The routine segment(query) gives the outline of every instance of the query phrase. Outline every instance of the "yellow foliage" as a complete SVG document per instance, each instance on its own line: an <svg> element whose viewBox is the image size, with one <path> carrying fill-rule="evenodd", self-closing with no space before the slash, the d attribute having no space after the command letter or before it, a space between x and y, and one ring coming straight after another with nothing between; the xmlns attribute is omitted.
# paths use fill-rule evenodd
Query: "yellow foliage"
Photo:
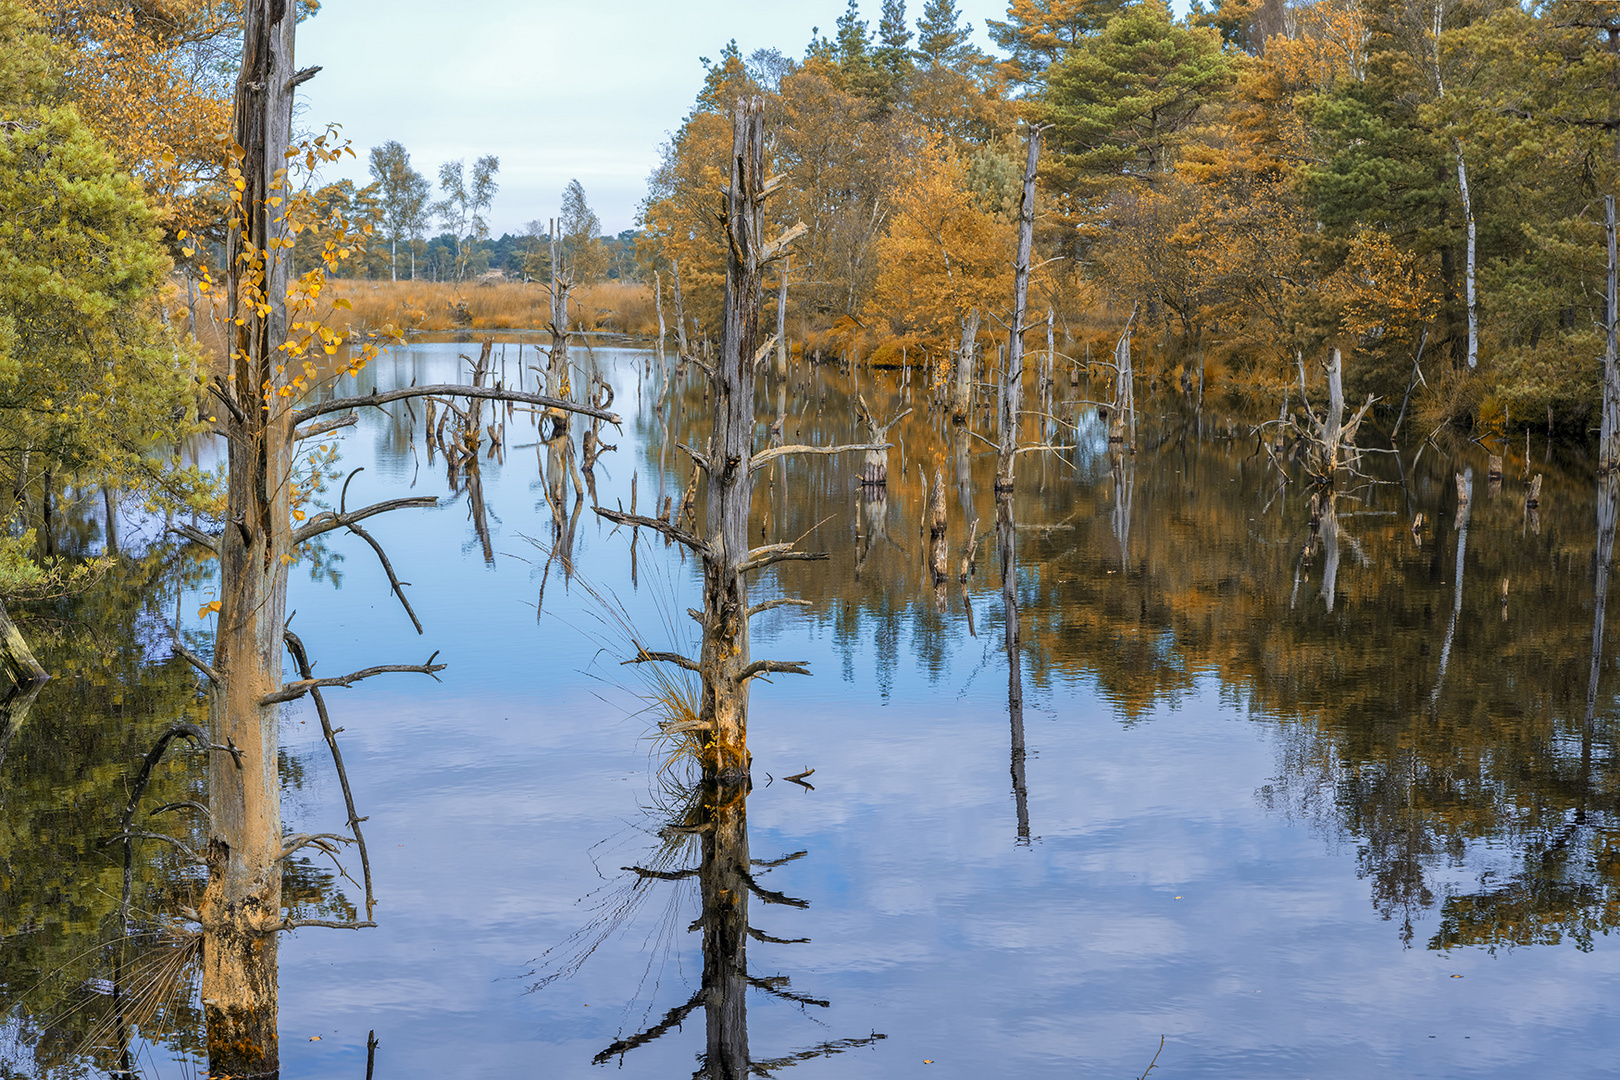
<svg viewBox="0 0 1620 1080"><path fill-rule="evenodd" d="M966 166L952 144L936 137L917 149L918 162L897 192L887 234L876 243L875 254L880 270L867 307L868 323L884 320L892 331L927 345L946 346L961 333L961 319L974 307L986 310L1010 306L1015 222L983 208L968 187Z"/></svg>

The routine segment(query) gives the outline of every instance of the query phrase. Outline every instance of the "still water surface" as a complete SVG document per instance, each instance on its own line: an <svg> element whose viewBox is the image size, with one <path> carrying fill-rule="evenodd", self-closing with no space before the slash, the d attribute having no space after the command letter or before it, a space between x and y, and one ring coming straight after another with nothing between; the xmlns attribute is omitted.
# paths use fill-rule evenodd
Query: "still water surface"
<svg viewBox="0 0 1620 1080"><path fill-rule="evenodd" d="M691 1075L706 1052L703 901L728 863L755 935L746 950L746 1051L757 1075L1135 1077L1159 1054L1157 1074L1185 1077L1590 1076L1611 1068L1620 1040L1620 951L1607 932L1620 917L1609 639L1589 725L1597 513L1590 466L1544 444L1417 446L1368 456L1318 526L1297 469L1289 483L1245 422L1175 397L1151 398L1137 454L1112 461L1085 387L1057 389L1071 450L1022 457L1011 519L998 533L989 446L941 427L891 373L862 372L859 391L879 413L916 409L895 431L887 498L861 496L855 459L810 459L758 479L755 512L764 534L832 557L767 573L753 594L811 600L755 619L754 656L809 661L815 675L756 683L750 711L754 791L723 829L694 832L647 713L618 609L647 647L694 649L699 570L675 548L575 511L571 481L560 520L545 497L546 450L524 413L509 416L503 459L483 462L478 493L451 486L400 408L367 411L341 444L351 505L409 494L440 495L440 508L374 519L426 630L417 636L364 543L336 535L288 605L323 675L442 653L442 682L406 675L329 695L370 846L379 928L299 931L280 948L283 1075L361 1077L372 1029L379 1077ZM70 837L47 884L19 854L72 798L117 804L142 747L108 733L63 765L52 716L113 732L164 654L151 610L119 629L130 661L108 677L53 682L5 759L7 995L16 1016L48 1008L24 994L42 962L20 943L50 933L47 889L105 891L116 855ZM603 506L679 504L691 467L673 443L703 439L702 381L677 382L667 434L654 413L646 353L595 350L626 423L593 478ZM859 442L848 375L795 370L786 396L761 390L761 436L780 408L787 442ZM344 805L311 709L287 710L290 827L337 828ZM980 521L975 574L936 593L923 563L924 468L949 487L953 568L972 517ZM470 345L403 347L361 376L363 387L466 380ZM174 554L151 591L193 631L210 592L205 568ZM196 1035L174 1034L142 1055L144 1075L193 1076ZM1011 680L1000 548L1015 537L1018 677ZM40 1058L38 1026L13 1019L7 1060L26 1074ZM331 878L311 871L311 904L336 906ZM1545 474L1539 510L1525 508L1525 471ZM72 793L56 778L90 769L103 779ZM1487 478L1488 450L1506 451L1505 480ZM1454 476L1463 473L1472 497L1464 528ZM495 347L517 383L516 343Z"/></svg>

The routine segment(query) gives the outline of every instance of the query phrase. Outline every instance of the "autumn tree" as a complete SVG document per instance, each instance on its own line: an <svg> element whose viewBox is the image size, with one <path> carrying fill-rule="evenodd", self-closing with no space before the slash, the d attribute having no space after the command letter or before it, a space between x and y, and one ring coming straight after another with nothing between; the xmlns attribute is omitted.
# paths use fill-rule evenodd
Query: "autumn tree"
<svg viewBox="0 0 1620 1080"><path fill-rule="evenodd" d="M608 268L609 256L606 247L602 241L600 220L589 205L582 185L574 178L564 190L558 226L563 264L573 284L587 284L602 280Z"/></svg>
<svg viewBox="0 0 1620 1080"><path fill-rule="evenodd" d="M378 187L377 197L382 209L381 234L388 241L390 280L398 280L398 246L402 240L408 245L425 229L429 215L430 188L426 179L412 167L409 154L400 143L392 140L371 149L369 156L369 172ZM411 277L415 278L415 258L412 250Z"/></svg>
<svg viewBox="0 0 1620 1080"><path fill-rule="evenodd" d="M221 141L230 123L230 66L241 28L240 6L203 0L127 3L116 0L27 0L27 5L44 19L44 29L60 47L63 69L59 92L74 106L82 120L101 138L120 167L136 176L172 241L181 230L197 232L216 227L220 217Z"/></svg>
<svg viewBox="0 0 1620 1080"><path fill-rule="evenodd" d="M128 174L72 106L53 106L57 75L39 19L12 0L0 0L0 84L7 92L0 108L0 429L5 430L0 458L10 491L21 493L43 480L48 500L51 473L80 469L109 483L170 490L180 478L165 474L151 455L185 436L194 396L193 355L168 329L162 294L171 263L162 243L159 212L147 203L141 183Z"/></svg>
<svg viewBox="0 0 1620 1080"><path fill-rule="evenodd" d="M962 321L972 311L1005 308L1011 280L1012 223L999 191L993 201L971 189L968 166L949 142L936 138L918 144L913 159L927 165L913 170L896 194L887 234L876 244L875 260L882 269L874 284L865 314L873 324L889 326L890 332L942 352L961 336Z"/></svg>
<svg viewBox="0 0 1620 1080"><path fill-rule="evenodd" d="M457 281L465 277L470 259L477 242L488 237L489 227L486 215L498 190L499 159L492 154L477 158L469 178L461 160L441 164L439 175L439 187L443 197L433 205L433 212L456 241L454 272Z"/></svg>

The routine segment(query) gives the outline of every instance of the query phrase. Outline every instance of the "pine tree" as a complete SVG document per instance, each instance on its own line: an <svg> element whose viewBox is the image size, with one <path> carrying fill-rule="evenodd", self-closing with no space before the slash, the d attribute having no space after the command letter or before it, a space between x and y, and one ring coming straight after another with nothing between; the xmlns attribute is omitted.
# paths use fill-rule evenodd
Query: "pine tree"
<svg viewBox="0 0 1620 1080"><path fill-rule="evenodd" d="M926 0L918 26L918 55L932 67L955 66L976 57L979 51L970 44L972 24L960 24L960 13L954 0Z"/></svg>
<svg viewBox="0 0 1620 1080"><path fill-rule="evenodd" d="M907 20L904 0L885 0L879 25L878 47L874 52L877 65L891 80L899 79L909 66L911 55L908 47L912 36Z"/></svg>

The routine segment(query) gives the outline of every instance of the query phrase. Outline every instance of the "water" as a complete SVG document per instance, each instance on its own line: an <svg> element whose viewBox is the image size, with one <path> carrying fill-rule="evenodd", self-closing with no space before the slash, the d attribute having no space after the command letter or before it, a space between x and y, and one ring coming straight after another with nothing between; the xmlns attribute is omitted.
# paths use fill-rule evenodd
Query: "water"
<svg viewBox="0 0 1620 1080"><path fill-rule="evenodd" d="M527 416L509 418L504 458L480 466L489 559L469 492L453 492L399 408L367 411L341 444L349 507L408 494L435 494L441 506L372 519L426 631L418 637L365 544L340 536L293 587L294 624L325 675L441 653L442 681L401 674L330 693L381 899L375 931L298 930L280 949L283 1074L363 1076L368 1032L377 1032L377 1077L690 1075L708 1046L702 979L728 974L719 921L747 894L746 1029L714 1033L766 1075L1137 1077L1158 1054L1158 1074L1183 1077L1595 1075L1613 1060L1620 975L1611 676L1609 629L1593 724L1585 724L1598 522L1590 466L1544 444L1422 446L1363 456L1313 545L1309 497L1233 415L1151 396L1136 455L1111 462L1103 424L1062 385L1054 412L1073 427L1074 449L1023 456L1014 506L1022 736L1010 703L990 447L934 425L921 392L895 434L885 501L856 490L857 457L807 459L757 479L759 542L796 538L831 558L765 573L752 594L811 600L755 619L754 656L809 661L814 675L755 684L749 724L755 786L745 808L694 813L661 766L627 629L602 611L617 606L646 648L694 648L697 567L659 539L613 526L583 509L563 559ZM102 939L121 855L95 846L123 808L124 780L165 720L198 710L184 666L167 660L160 618L178 610L188 631L205 631L206 568L174 552L114 589L98 651L68 628L39 649L58 672L7 752L1 896L12 1068L70 1074L102 973L90 955L39 988L39 976ZM652 413L645 353L596 349L626 423L594 476L601 505L652 510L661 489L678 504L692 467L672 444L703 439L702 380L679 384L668 446ZM285 716L291 828L332 830L345 814L312 710L296 702ZM786 442L858 442L847 376L796 370L785 405ZM975 575L935 591L923 563L924 479L938 464L949 490L953 572L971 514L980 521ZM139 1069L149 1076L197 1075L195 1013L185 1004L152 1020ZM474 345L405 348L361 376L361 388L456 380ZM154 897L186 889L182 863L146 843L141 877ZM305 904L340 913L343 888L328 864L299 871ZM891 373L862 372L860 392L885 419L907 397ZM181 754L160 783L196 799L200 773ZM1454 476L1468 470L1473 495L1462 540ZM1525 469L1546 476L1538 512L1524 507ZM1491 448L1507 452L1500 491L1486 477ZM773 392L761 394L761 435L779 407ZM517 382L516 343L504 345L507 382Z"/></svg>

